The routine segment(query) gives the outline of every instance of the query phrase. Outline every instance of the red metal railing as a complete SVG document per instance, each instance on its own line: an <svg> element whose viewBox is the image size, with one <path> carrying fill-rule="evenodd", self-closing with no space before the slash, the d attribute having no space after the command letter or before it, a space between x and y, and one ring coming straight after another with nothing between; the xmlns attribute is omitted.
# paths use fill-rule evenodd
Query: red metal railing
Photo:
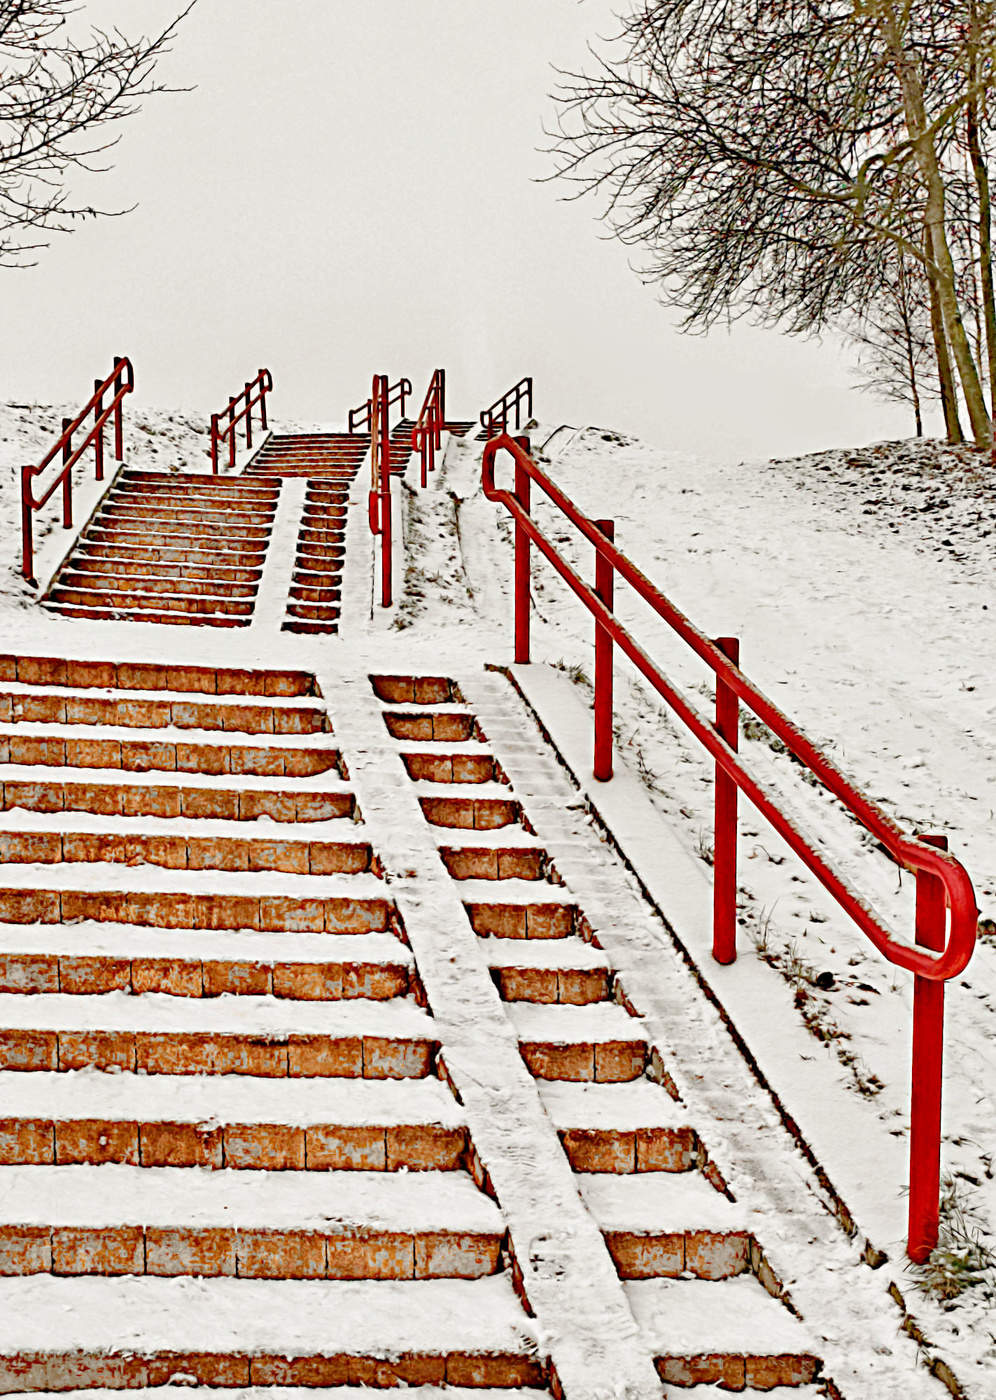
<svg viewBox="0 0 996 1400"><path fill-rule="evenodd" d="M266 394L273 390L272 374L266 369L260 369L255 380L246 382L241 392L229 400L226 410L211 415L210 432L210 451L213 474L219 473L219 448L224 441L228 441L228 467L233 467L236 460L235 429L238 423L245 419L245 436L247 449L252 446L252 408L258 404L260 411L260 426L265 431L268 426L266 407Z"/></svg>
<svg viewBox="0 0 996 1400"><path fill-rule="evenodd" d="M352 434L372 427L372 396L363 404L350 410L348 417L348 431ZM386 400L388 412L394 404L400 404L401 417L404 417L407 399L412 391L411 381L406 378L401 378L386 390ZM378 379L384 378L386 383L386 376L377 376Z"/></svg>
<svg viewBox="0 0 996 1400"><path fill-rule="evenodd" d="M381 605L388 608L392 601L392 510L389 415L391 399L386 375L374 375L371 394L368 401L371 442L371 487L368 499L368 515L371 533L381 538Z"/></svg>
<svg viewBox="0 0 996 1400"><path fill-rule="evenodd" d="M963 866L947 852L945 837L906 835L881 808L857 790L831 762L740 670L736 638L709 639L614 545L612 522L588 520L529 456L529 440L502 435L485 445L481 480L486 497L505 506L514 519L515 579L515 661L530 661L530 546L534 543L596 619L594 777L604 780L612 774L612 654L616 644L710 753L716 763L713 956L723 964L736 959L737 792L743 792L889 962L914 974L908 1254L917 1263L925 1259L937 1241L938 1218L944 982L965 969L974 949L978 913L971 881ZM777 797L750 773L737 751L740 702L748 707L916 880L915 946L896 937L779 806ZM613 583L618 576L716 673L716 718L712 723L674 686L613 614ZM585 582L556 550L530 517L530 491L533 481L596 549L595 587ZM499 452L508 452L514 463L514 490L500 490L495 483L495 461Z"/></svg>
<svg viewBox="0 0 996 1400"><path fill-rule="evenodd" d="M441 368L435 371L430 382L418 419L413 427L411 436L412 452L420 452L421 466L421 487L426 488L428 472L435 469L435 454L441 445L441 433L445 420L445 370Z"/></svg>
<svg viewBox="0 0 996 1400"><path fill-rule="evenodd" d="M34 583L33 513L43 507L61 484L63 492L63 527L69 530L73 524L72 499L72 469L90 444L94 449L95 480L103 481L104 449L104 425L113 417L114 452L116 460L123 460L123 397L134 389L133 364L125 357L115 357L113 371L105 380L94 380L94 394L74 418L62 419L62 434L38 465L28 464L21 467L22 573L27 582ZM61 469L40 498L34 498L32 484L34 479L61 453ZM94 420L82 439L73 445L73 436L79 433L92 410ZM111 401L104 405L104 395L112 390Z"/></svg>
<svg viewBox="0 0 996 1400"><path fill-rule="evenodd" d="M526 422L532 417L533 407L533 381L531 375L522 379L480 414L480 422L489 439L509 429L509 418L514 410L516 430L521 426L521 418L522 404L526 406Z"/></svg>

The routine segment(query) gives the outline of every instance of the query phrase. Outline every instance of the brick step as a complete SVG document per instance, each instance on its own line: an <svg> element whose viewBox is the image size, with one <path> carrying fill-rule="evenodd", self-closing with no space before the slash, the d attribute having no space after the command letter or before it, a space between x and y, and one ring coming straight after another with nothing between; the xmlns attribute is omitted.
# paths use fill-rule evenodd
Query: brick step
<svg viewBox="0 0 996 1400"><path fill-rule="evenodd" d="M139 496L134 502L115 496L102 508L98 520L116 523L138 521L142 527L149 522L162 522L162 526L153 523L152 528L175 528L177 523L229 530L236 526L260 527L268 533L276 512L275 502L270 508L250 510L220 506L216 509L207 509L202 506L164 506L153 503L138 504Z"/></svg>
<svg viewBox="0 0 996 1400"><path fill-rule="evenodd" d="M271 534L270 527L242 526L226 530L210 525L171 528L167 523L153 526L136 521L128 521L103 523L99 517L86 529L85 542L126 544L187 549L210 549L243 550L251 552L265 552Z"/></svg>
<svg viewBox="0 0 996 1400"><path fill-rule="evenodd" d="M150 573L142 569L129 571L127 580L140 594L167 593L178 595L204 595L217 596L221 586L224 596L239 599L253 599L256 595L261 571L247 582L241 582L207 576L198 578L188 573ZM104 594L120 589L122 582L121 573L116 569L112 572L103 572L92 567L81 569L75 559L72 566L64 569L59 576L59 587L71 590L96 590Z"/></svg>
<svg viewBox="0 0 996 1400"><path fill-rule="evenodd" d="M296 602L287 604L287 617L313 622L335 623L339 619L340 613L339 607L314 603Z"/></svg>
<svg viewBox="0 0 996 1400"><path fill-rule="evenodd" d="M307 634L336 634L338 630L338 622L317 622L300 619L282 622L281 630L294 633Z"/></svg>
<svg viewBox="0 0 996 1400"><path fill-rule="evenodd" d="M184 1168L117 1165L0 1168L0 1275L193 1275L197 1277L375 1279L479 1278L499 1272L505 1231L501 1216L491 1199L478 1190L467 1171L409 1173L339 1172L320 1175L228 1169L203 1174ZM333 1222L329 1216L329 1201L336 1203Z"/></svg>
<svg viewBox="0 0 996 1400"><path fill-rule="evenodd" d="M714 1281L748 1272L763 1275L768 1292L781 1290L752 1235L749 1213L716 1190L699 1172L671 1173L663 1182L659 1175L640 1174L588 1173L579 1180L581 1197L602 1231L619 1275L624 1279L691 1276Z"/></svg>
<svg viewBox="0 0 996 1400"><path fill-rule="evenodd" d="M480 746L469 746L460 752L441 744L431 746L427 745L419 750L403 749L400 755L410 778L414 780L435 783L499 783L507 785L508 781L497 759L489 753L480 751Z"/></svg>
<svg viewBox="0 0 996 1400"><path fill-rule="evenodd" d="M118 990L138 995L149 992L188 997L247 995L323 1001L363 998L381 1001L407 995L416 988L411 952L391 933L339 934L331 947L327 934L154 929L84 920L68 929L9 924L0 926L0 993L96 995Z"/></svg>
<svg viewBox="0 0 996 1400"><path fill-rule="evenodd" d="M472 927L480 936L504 939L562 939L586 930L586 924L576 904L563 894L560 887L539 882L508 879L500 883L500 894L493 881L461 881L459 892Z"/></svg>
<svg viewBox="0 0 996 1400"><path fill-rule="evenodd" d="M480 941L481 950L489 965L491 976L505 1001L526 1001L553 1004L584 1005L607 1000L612 996L613 976L604 952L582 939L517 939L485 938Z"/></svg>
<svg viewBox="0 0 996 1400"><path fill-rule="evenodd" d="M266 550L243 551L225 548L225 542L219 539L217 550L206 546L201 549L166 548L110 542L101 545L82 538L72 556L73 567L84 567L83 561L87 559L99 560L116 565L118 561L147 564L155 563L176 564L193 568L210 568L217 564L219 578L226 576L231 569L261 571Z"/></svg>
<svg viewBox="0 0 996 1400"><path fill-rule="evenodd" d="M325 585L329 582L340 582L343 570L343 563L341 554L334 555L329 558L314 555L307 551L298 551L296 555L292 575L294 581L304 585Z"/></svg>
<svg viewBox="0 0 996 1400"><path fill-rule="evenodd" d="M326 526L331 522L345 522L348 512L346 501L326 501L318 502L310 493L306 499L301 519L302 524L308 526Z"/></svg>
<svg viewBox="0 0 996 1400"><path fill-rule="evenodd" d="M123 781L117 771L94 769L83 782L72 769L47 769L41 782L35 769L0 769L3 810L21 809L43 813L64 811L116 816L211 819L234 821L257 821L261 816L277 822L313 822L356 816L355 798L343 783L325 779L320 786L306 780L293 784L240 773L227 782L197 772L186 772L179 783L175 773L146 774L144 781Z"/></svg>
<svg viewBox="0 0 996 1400"><path fill-rule="evenodd" d="M13 831L8 823L0 831L0 863L99 863L147 865L173 869L245 871L277 871L303 875L355 874L379 869L367 841L297 839L265 831L242 834L175 831L176 822L152 822L153 830L141 830L141 819L128 818L126 830L95 819L59 825L20 822Z"/></svg>
<svg viewBox="0 0 996 1400"><path fill-rule="evenodd" d="M131 483L135 482L148 483L152 488L172 491L182 489L238 492L247 489L242 477L230 477L206 472L175 472L165 473L128 467L122 474L121 480ZM258 484L252 483L253 489ZM273 489L277 489L276 482Z"/></svg>
<svg viewBox="0 0 996 1400"><path fill-rule="evenodd" d="M106 687L97 695L91 687L52 686L42 689L22 683L0 681L0 724L32 722L65 725L108 725L127 728L177 728L277 735L326 733L332 730L323 702L315 697L262 697L233 694L218 696L171 690Z"/></svg>
<svg viewBox="0 0 996 1400"><path fill-rule="evenodd" d="M521 1056L534 1078L576 1082L623 1083L638 1079L644 1074L649 1058L649 1050L642 1024L614 1002L598 1002L587 1005L545 1005L519 1001L507 1004L508 1015L518 1034Z"/></svg>
<svg viewBox="0 0 996 1400"><path fill-rule="evenodd" d="M389 733L396 739L420 741L432 741L450 743L468 743L474 740L480 742L484 740L484 734L471 711L450 708L446 710L433 710L429 712L409 712L402 710L384 711L384 721Z"/></svg>
<svg viewBox="0 0 996 1400"><path fill-rule="evenodd" d="M642 1337L654 1355L658 1372L665 1383L680 1387L716 1384L727 1390L770 1390L776 1386L800 1386L815 1382L821 1368L817 1348L807 1329L777 1300L769 1296L755 1279L747 1275L719 1280L656 1278L629 1282L623 1285Z"/></svg>
<svg viewBox="0 0 996 1400"><path fill-rule="evenodd" d="M202 613L162 610L132 609L114 606L104 607L90 606L46 600L42 600L41 606L49 612L60 616L86 619L94 621L133 622L149 625L174 625L236 627L249 627L252 617L222 612Z"/></svg>
<svg viewBox="0 0 996 1400"><path fill-rule="evenodd" d="M448 1385L444 1382L441 1386L414 1384L405 1387L405 1400L535 1400L547 1391L539 1391L534 1388ZM370 1400L369 1383L356 1385L309 1386L305 1383L268 1388L260 1393L264 1400ZM114 1400L111 1390L96 1387L91 1389L41 1392L42 1400L53 1400L57 1394L65 1400ZM218 1400L217 1388L210 1386L200 1386L184 1381L184 1400ZM822 1400L816 1390L808 1387L789 1393L780 1387L768 1400ZM132 1400L162 1400L161 1387L151 1388L133 1387L128 1390ZM697 1393L695 1400L729 1400L728 1392L714 1391L711 1387Z"/></svg>
<svg viewBox="0 0 996 1400"><path fill-rule="evenodd" d="M537 1087L543 1105L555 1126L572 1169L578 1173L666 1173L702 1171L718 1190L723 1184L709 1160L700 1135L683 1108L659 1085L646 1078L626 1083L607 1083L540 1080Z"/></svg>
<svg viewBox="0 0 996 1400"><path fill-rule="evenodd" d="M408 1000L295 1001L258 996L193 999L152 992L137 996L119 991L98 996L55 993L40 998L0 993L0 1068L23 1072L118 1069L153 1075L244 1075L267 1078L422 1078L432 1073L438 1048L433 1021Z"/></svg>
<svg viewBox="0 0 996 1400"><path fill-rule="evenodd" d="M314 585L305 585L293 582L289 591L289 596L298 602L302 603L323 604L327 606L333 606L339 603L340 597L340 588L336 586L322 587ZM338 617L338 608L334 614Z"/></svg>
<svg viewBox="0 0 996 1400"><path fill-rule="evenodd" d="M423 815L430 824L448 828L470 830L496 830L518 824L529 831L519 802L510 796L484 795L452 795L443 788L437 791L420 791L418 798Z"/></svg>
<svg viewBox="0 0 996 1400"><path fill-rule="evenodd" d="M0 655L0 681L15 681L32 686L83 688L90 687L150 691L163 690L215 695L290 697L313 696L318 693L314 676L309 672L283 669L255 670L146 662L115 662L27 656Z"/></svg>
<svg viewBox="0 0 996 1400"><path fill-rule="evenodd" d="M133 1388L164 1385L173 1379L213 1386L362 1385L380 1388L423 1383L458 1386L538 1387L545 1384L546 1364L538 1353L535 1329L523 1310L507 1272L475 1280L445 1279L406 1281L277 1280L212 1278L185 1289L173 1280L153 1277L64 1278L42 1275L0 1280L0 1389Z"/></svg>
<svg viewBox="0 0 996 1400"><path fill-rule="evenodd" d="M542 847L508 842L501 845L448 845L439 847L439 854L451 877L457 880L477 880L500 881L511 879L559 883L547 853Z"/></svg>
<svg viewBox="0 0 996 1400"><path fill-rule="evenodd" d="M0 761L10 765L139 771L196 772L211 774L310 776L324 772L342 772L341 757L335 737L327 733L293 734L174 727L142 728L123 725L0 723ZM5 773L0 766L0 780L24 778L24 773Z"/></svg>
<svg viewBox="0 0 996 1400"><path fill-rule="evenodd" d="M386 931L394 919L393 906L383 892L383 883L372 874L315 876L263 871L187 870L106 864L89 867L82 873L77 867L16 864L0 868L0 923L61 923L82 919L169 928L282 930L323 933L361 933Z"/></svg>
<svg viewBox="0 0 996 1400"><path fill-rule="evenodd" d="M178 501L257 502L269 503L278 499L280 486L278 477L267 481L258 477L251 479L204 476L183 478L178 485L163 485L164 478L147 477L142 480L138 474L126 470L118 479L115 489L115 497L142 498L169 505Z"/></svg>
<svg viewBox="0 0 996 1400"><path fill-rule="evenodd" d="M450 702L462 702L463 698L456 683L448 678L436 676L372 675L370 680L378 700L394 705L399 704L438 705Z"/></svg>
<svg viewBox="0 0 996 1400"><path fill-rule="evenodd" d="M244 568L219 566L215 569L203 565L135 559L105 560L95 551L83 555L78 552L73 555L70 569L60 576L67 583L84 582L90 574L105 574L116 579L122 575L138 575L144 578L153 572L158 580L171 579L187 583L198 582L216 586L220 583L227 585L251 585L253 594L262 574L262 567Z"/></svg>
<svg viewBox="0 0 996 1400"><path fill-rule="evenodd" d="M331 545L318 545L306 542L299 545L296 551L296 564L298 568L314 568L337 571L341 569L345 554L345 548L343 544Z"/></svg>
<svg viewBox="0 0 996 1400"><path fill-rule="evenodd" d="M335 546L341 543L342 537L342 528L316 528L312 526L304 525L298 532L298 543L303 546L312 545L318 545L324 547Z"/></svg>
<svg viewBox="0 0 996 1400"><path fill-rule="evenodd" d="M255 603L216 593L211 596L198 597L179 593L161 594L122 590L120 581L116 589L72 588L58 584L51 588L47 596L48 602L92 609L105 609L139 614L147 610L159 612L167 608L170 612L212 617L222 614L249 619Z"/></svg>
<svg viewBox="0 0 996 1400"><path fill-rule="evenodd" d="M0 1161L3 1165L120 1163L129 1165L309 1171L453 1171L465 1164L469 1138L462 1110L444 1082L434 1076L415 1079L275 1079L238 1075L188 1076L82 1071L20 1073L0 1070Z"/></svg>
<svg viewBox="0 0 996 1400"><path fill-rule="evenodd" d="M306 493L306 504L318 507L326 505L344 506L348 503L349 493L346 489L337 489L326 483L308 485Z"/></svg>

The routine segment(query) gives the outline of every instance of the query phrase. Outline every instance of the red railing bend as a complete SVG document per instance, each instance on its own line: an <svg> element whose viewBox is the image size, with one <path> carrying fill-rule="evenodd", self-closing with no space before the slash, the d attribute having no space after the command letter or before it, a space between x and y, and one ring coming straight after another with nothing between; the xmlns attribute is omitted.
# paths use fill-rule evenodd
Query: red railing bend
<svg viewBox="0 0 996 1400"><path fill-rule="evenodd" d="M515 661L529 662L529 554L534 544L594 616L596 633L595 776L603 779L611 774L612 717L611 684L613 646L618 646L712 756L716 763L713 956L724 964L736 959L736 895L737 794L742 791L830 893L844 911L889 961L914 975L908 1255L917 1263L925 1259L937 1242L944 982L965 969L974 949L978 914L972 884L964 867L947 852L944 837L906 835L878 805L857 790L821 751L740 670L736 638L709 639L613 544L611 522L588 520L530 457L528 439L502 435L486 443L481 480L486 497L503 505L513 517L515 542ZM737 750L740 703L748 707L884 847L897 863L916 874L916 905L914 944L895 936L779 805L778 797L750 772ZM613 614L612 583L621 578L716 673L716 719L712 723L674 685ZM577 574L530 517L530 488L534 482L596 549L596 576L594 589ZM514 463L514 489L499 489L495 482L495 458L505 451Z"/></svg>
<svg viewBox="0 0 996 1400"><path fill-rule="evenodd" d="M404 376L386 389L386 400L388 411L396 404L400 404L400 416L404 418L407 399L412 391L412 382ZM351 434L371 429L372 417L372 396L364 403L350 410L348 417L348 430ZM386 376L376 376L382 378L386 380Z"/></svg>
<svg viewBox="0 0 996 1400"><path fill-rule="evenodd" d="M381 538L381 605L388 608L392 601L392 511L389 416L391 391L388 387L387 376L374 375L371 394L368 401L371 442L371 486L368 498L368 516L371 533Z"/></svg>
<svg viewBox="0 0 996 1400"><path fill-rule="evenodd" d="M75 417L62 419L62 433L45 457L37 464L25 464L21 469L22 573L27 582L34 584L33 513L43 507L61 485L63 493L62 501L63 527L70 530L73 524L72 499L72 468L92 443L94 451L95 478L98 482L104 480L104 426L113 418L114 452L116 460L123 461L123 398L134 389L134 374L131 362L127 357L115 357L111 374L104 381L94 380L94 394ZM34 498L32 483L57 456L61 456L61 469L39 499ZM84 422L92 410L93 420L82 439L73 446L73 437L83 429ZM103 395L112 390L110 402L105 405Z"/></svg>
<svg viewBox="0 0 996 1400"><path fill-rule="evenodd" d="M508 390L488 408L480 413L480 422L489 439L509 430L509 417L514 412L516 430L521 426L522 405L525 405L525 414L527 423L532 416L533 410L533 381L531 376L526 376Z"/></svg>
<svg viewBox="0 0 996 1400"><path fill-rule="evenodd" d="M247 449L252 447L252 408L258 404L260 411L260 426L265 431L268 426L266 406L266 395L273 390L273 379L269 370L260 368L254 381L246 382L241 392L229 400L227 408L220 413L212 414L210 426L210 451L213 474L219 473L219 448L224 441L228 441L228 467L234 467L236 451L235 442L235 428L238 423L245 419L245 436Z"/></svg>
<svg viewBox="0 0 996 1400"><path fill-rule="evenodd" d="M421 465L421 487L426 488L428 472L435 469L435 455L441 444L441 434L445 419L445 369L439 368L433 374L418 418L412 429L411 439L412 451L420 453Z"/></svg>

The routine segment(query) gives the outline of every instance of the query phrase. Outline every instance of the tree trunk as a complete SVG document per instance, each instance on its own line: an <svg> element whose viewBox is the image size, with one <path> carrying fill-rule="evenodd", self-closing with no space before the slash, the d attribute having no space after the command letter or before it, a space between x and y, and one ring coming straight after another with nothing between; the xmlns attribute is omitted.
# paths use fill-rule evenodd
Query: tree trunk
<svg viewBox="0 0 996 1400"><path fill-rule="evenodd" d="M950 444L961 444L964 440L958 412L957 398L953 374L937 289L928 264L927 270L930 301L931 326L936 358L941 401L947 439ZM925 230L925 252L927 242Z"/></svg>
<svg viewBox="0 0 996 1400"><path fill-rule="evenodd" d="M981 149L978 121L978 99L974 96L967 106L967 132L970 157L978 193L979 208L978 217L979 262L984 318L990 400L990 414L996 421L996 299L994 293L992 262L991 199L987 164ZM975 81L978 68L978 54L974 44L969 76L971 81Z"/></svg>

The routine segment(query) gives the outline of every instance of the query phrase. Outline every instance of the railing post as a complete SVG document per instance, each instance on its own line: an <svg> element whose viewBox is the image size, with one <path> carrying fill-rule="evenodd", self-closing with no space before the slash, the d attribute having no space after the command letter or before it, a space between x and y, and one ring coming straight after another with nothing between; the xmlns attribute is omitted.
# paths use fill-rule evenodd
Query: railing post
<svg viewBox="0 0 996 1400"><path fill-rule="evenodd" d="M596 619L595 628L594 709L594 757L593 774L596 780L607 782L613 775L613 643L609 631ZM595 592L611 612L614 604L614 569L610 560L606 559L596 547ZM614 520L598 519L593 522L609 541L614 541Z"/></svg>
<svg viewBox="0 0 996 1400"><path fill-rule="evenodd" d="M446 376L445 369L438 370L439 378L438 400L440 424L445 424L446 418Z"/></svg>
<svg viewBox="0 0 996 1400"><path fill-rule="evenodd" d="M267 371L261 368L258 372L258 381L260 385L260 397L259 401L261 413L261 428L264 432L268 427L266 404L266 395L267 391L266 387L265 378Z"/></svg>
<svg viewBox="0 0 996 1400"><path fill-rule="evenodd" d="M737 824L738 791L735 781L717 762L715 776L713 958L722 965L736 961ZM716 730L732 749L738 750L739 728L739 698L716 672ZM716 646L733 664L739 666L739 640L731 636L713 639Z"/></svg>
<svg viewBox="0 0 996 1400"><path fill-rule="evenodd" d="M22 574L27 582L34 584L33 553L33 498L31 484L34 473L34 465L26 464L21 467L21 505L22 527Z"/></svg>
<svg viewBox="0 0 996 1400"><path fill-rule="evenodd" d="M390 468L388 389L387 376L382 376L380 388L380 407L378 429L379 438L381 557L381 577L382 607L390 607L393 599L392 576L392 503Z"/></svg>
<svg viewBox="0 0 996 1400"><path fill-rule="evenodd" d="M528 663L530 659L530 541L524 529L516 522L514 529L514 586L515 596L514 615L515 643L514 658L516 663ZM529 515L531 479L526 471L516 459L514 493L520 507L525 514ZM530 448L529 437L517 437L514 442L528 455Z"/></svg>
<svg viewBox="0 0 996 1400"><path fill-rule="evenodd" d="M911 1093L910 1170L907 1253L914 1262L924 1262L937 1243L939 1219L940 1162L944 999L944 981L914 975ZM918 945L936 952L944 948L946 929L946 908L943 884L935 874L921 870L916 873L915 937ZM941 850L948 849L945 836L919 834L919 839Z"/></svg>
<svg viewBox="0 0 996 1400"><path fill-rule="evenodd" d="M210 452L212 468L212 473L216 475L219 471L218 451L219 439L219 415L213 412L211 416L210 433Z"/></svg>
<svg viewBox="0 0 996 1400"><path fill-rule="evenodd" d="M236 399L230 399L228 407L228 414L229 422L226 430L229 446L229 468L233 470L235 463L235 407Z"/></svg>
<svg viewBox="0 0 996 1400"><path fill-rule="evenodd" d="M246 408L246 444L247 448L251 448L252 444L252 433L251 429L252 411L252 384L247 381L244 385L244 393Z"/></svg>
<svg viewBox="0 0 996 1400"><path fill-rule="evenodd" d="M124 364L124 358L115 356L114 361L114 392L116 401L114 415L114 444L115 457L117 461L123 461L123 409L120 395L122 387L122 368Z"/></svg>
<svg viewBox="0 0 996 1400"><path fill-rule="evenodd" d="M63 444L62 456L64 471L65 472L62 483L63 507L63 526L68 529L72 527L73 522L72 511L72 488L71 471L66 469L72 455L72 449L71 436L67 436ZM62 434L67 434L73 420L69 418L62 418Z"/></svg>
<svg viewBox="0 0 996 1400"><path fill-rule="evenodd" d="M94 408L95 436L94 441L95 479L99 482L104 480L104 456L103 425L100 420L102 412L102 381L97 378L94 382L95 403Z"/></svg>

